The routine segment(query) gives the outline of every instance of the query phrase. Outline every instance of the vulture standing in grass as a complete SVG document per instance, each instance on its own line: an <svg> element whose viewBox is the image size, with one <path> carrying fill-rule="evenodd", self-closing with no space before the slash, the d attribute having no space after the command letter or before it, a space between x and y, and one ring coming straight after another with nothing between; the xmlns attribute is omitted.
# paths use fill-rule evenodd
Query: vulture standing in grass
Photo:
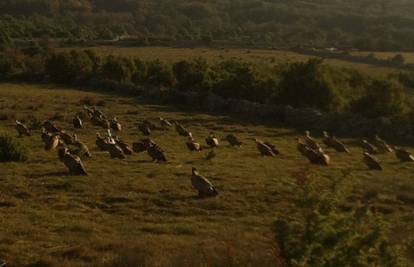
<svg viewBox="0 0 414 267"><path fill-rule="evenodd" d="M118 137L115 137L116 146L117 144L121 149L125 155L132 155L133 151L128 144L123 141L117 136Z"/></svg>
<svg viewBox="0 0 414 267"><path fill-rule="evenodd" d="M269 142L264 142L264 144L268 146L272 151L275 155L280 155L280 153L278 149L277 149L275 145L274 145Z"/></svg>
<svg viewBox="0 0 414 267"><path fill-rule="evenodd" d="M92 125L101 127L102 125L102 121L105 120L101 118L96 116L92 116L91 119Z"/></svg>
<svg viewBox="0 0 414 267"><path fill-rule="evenodd" d="M175 122L175 126L177 133L181 136L188 137L192 137L192 133L182 125L177 122Z"/></svg>
<svg viewBox="0 0 414 267"><path fill-rule="evenodd" d="M330 136L325 130L323 133L324 137L323 138L323 142L326 146L334 149L338 152L345 153L349 153L349 151L343 143L338 140L335 136Z"/></svg>
<svg viewBox="0 0 414 267"><path fill-rule="evenodd" d="M15 127L17 132L18 132L19 137L23 136L24 135L29 136L31 135L29 130L26 125L25 125L19 121L17 120L15 121L16 125Z"/></svg>
<svg viewBox="0 0 414 267"><path fill-rule="evenodd" d="M111 158L125 159L125 155L123 151L117 144L113 143L108 143L107 148L107 150L110 154Z"/></svg>
<svg viewBox="0 0 414 267"><path fill-rule="evenodd" d="M43 126L41 129L41 137L42 141L46 144L48 142L52 135L46 131L46 130Z"/></svg>
<svg viewBox="0 0 414 267"><path fill-rule="evenodd" d="M106 129L111 129L111 125L110 121L106 119L102 119L100 125L103 129L108 130Z"/></svg>
<svg viewBox="0 0 414 267"><path fill-rule="evenodd" d="M105 116L102 111L98 110L94 105L92 108L92 115L98 117L103 118L104 120Z"/></svg>
<svg viewBox="0 0 414 267"><path fill-rule="evenodd" d="M138 128L142 133L143 135L148 136L151 134L151 130L150 126L146 123L142 122L144 123L140 123L138 126Z"/></svg>
<svg viewBox="0 0 414 267"><path fill-rule="evenodd" d="M108 149L108 145L109 145L107 141L106 142L105 138L101 137L100 133L97 133L96 136L96 146L102 151L107 151Z"/></svg>
<svg viewBox="0 0 414 267"><path fill-rule="evenodd" d="M59 159L64 163L67 168L68 168L71 175L88 175L85 169L81 160L78 156L70 154L67 148L60 148L58 152Z"/></svg>
<svg viewBox="0 0 414 267"><path fill-rule="evenodd" d="M160 162L167 162L167 159L163 150L156 144L149 139L145 139L144 141L145 147L146 145L148 155L152 158L153 161Z"/></svg>
<svg viewBox="0 0 414 267"><path fill-rule="evenodd" d="M218 139L213 132L210 132L208 136L205 140L208 146L210 146L212 148L218 147L219 145L219 141Z"/></svg>
<svg viewBox="0 0 414 267"><path fill-rule="evenodd" d="M91 158L92 156L86 144L85 144L79 140L76 134L73 134L73 140L74 140L73 144L78 150L78 155L81 157L85 156L86 157Z"/></svg>
<svg viewBox="0 0 414 267"><path fill-rule="evenodd" d="M72 123L73 121L73 125L75 129L82 129L83 127L83 123L80 117L78 116L77 116L73 119Z"/></svg>
<svg viewBox="0 0 414 267"><path fill-rule="evenodd" d="M312 149L316 150L320 150L322 149L320 145L316 142L316 140L311 137L310 132L311 131L306 131L305 134L305 141L306 145Z"/></svg>
<svg viewBox="0 0 414 267"><path fill-rule="evenodd" d="M382 139L377 135L375 135L375 137L373 141L373 144L376 148L377 146L378 151L382 153L392 153L393 151L393 149Z"/></svg>
<svg viewBox="0 0 414 267"><path fill-rule="evenodd" d="M382 170L382 168L380 164L379 160L369 153L368 152L364 152L363 155L363 162L370 168L368 169L375 170Z"/></svg>
<svg viewBox="0 0 414 267"><path fill-rule="evenodd" d="M59 134L61 138L61 139L66 145L70 145L74 144L74 142L73 135L68 134L66 131L62 130L62 132L61 130Z"/></svg>
<svg viewBox="0 0 414 267"><path fill-rule="evenodd" d="M92 109L86 105L84 105L83 108L86 112L89 118L92 118L94 115L94 113Z"/></svg>
<svg viewBox="0 0 414 267"><path fill-rule="evenodd" d="M147 150L147 147L145 143L143 142L134 142L132 148L133 152L137 153L141 153Z"/></svg>
<svg viewBox="0 0 414 267"><path fill-rule="evenodd" d="M58 133L61 131L50 121L45 121L43 125L43 126L46 130L47 132L52 133Z"/></svg>
<svg viewBox="0 0 414 267"><path fill-rule="evenodd" d="M191 182L193 187L197 190L200 197L213 197L218 195L217 191L210 181L206 178L198 173L197 169L193 167L192 169L192 173Z"/></svg>
<svg viewBox="0 0 414 267"><path fill-rule="evenodd" d="M46 140L44 149L48 151L56 149L61 143L60 138L58 134L52 134L48 140Z"/></svg>
<svg viewBox="0 0 414 267"><path fill-rule="evenodd" d="M394 152L396 156L400 161L405 162L414 162L414 157L406 150L402 148L395 147L394 150Z"/></svg>
<svg viewBox="0 0 414 267"><path fill-rule="evenodd" d="M330 159L329 155L325 154L322 149L317 150L313 149L306 144L302 139L298 138L297 141L297 148L300 153L309 160L310 163L320 165L324 165L326 166L330 164Z"/></svg>
<svg viewBox="0 0 414 267"><path fill-rule="evenodd" d="M226 136L226 140L228 141L231 146L241 146L242 144L242 143L235 135L231 134L230 134Z"/></svg>
<svg viewBox="0 0 414 267"><path fill-rule="evenodd" d="M122 126L118 121L116 117L115 117L111 120L110 125L112 130L117 131L117 132L122 131Z"/></svg>
<svg viewBox="0 0 414 267"><path fill-rule="evenodd" d="M272 149L272 148L267 145L262 141L258 139L255 139L256 145L256 146L258 150L261 154L263 156L267 156L274 157L276 156Z"/></svg>
<svg viewBox="0 0 414 267"><path fill-rule="evenodd" d="M369 153L370 154L378 154L378 151L376 147L368 142L367 140L362 140L361 147L362 145L363 150Z"/></svg>
<svg viewBox="0 0 414 267"><path fill-rule="evenodd" d="M307 151L309 148L305 142L300 138L297 138L297 149L303 156L307 157L307 155L308 151Z"/></svg>
<svg viewBox="0 0 414 267"><path fill-rule="evenodd" d="M161 117L159 117L159 119L161 126L166 127L171 127L172 125L172 123L165 119Z"/></svg>
<svg viewBox="0 0 414 267"><path fill-rule="evenodd" d="M199 145L201 144L197 142L191 137L189 137L187 142L186 143L187 148L191 151L201 151L202 149L201 145Z"/></svg>
<svg viewBox="0 0 414 267"><path fill-rule="evenodd" d="M155 124L148 120L144 120L143 123L144 124L145 124L152 130L156 130L157 128L157 126Z"/></svg>

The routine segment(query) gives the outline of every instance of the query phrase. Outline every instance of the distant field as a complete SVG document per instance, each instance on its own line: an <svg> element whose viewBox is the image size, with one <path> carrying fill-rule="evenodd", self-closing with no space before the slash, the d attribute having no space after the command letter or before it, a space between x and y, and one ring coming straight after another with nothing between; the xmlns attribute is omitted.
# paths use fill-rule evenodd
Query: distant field
<svg viewBox="0 0 414 267"><path fill-rule="evenodd" d="M88 47L100 54L106 55L111 54L120 55L130 57L138 57L147 60L159 59L164 61L173 62L180 60L202 57L212 61L233 59L250 61L258 63L265 62L273 64L289 62L304 61L312 57L290 51L270 50L248 49L238 49L234 48L224 49L196 48L192 49L188 48L150 47L124 47L102 46L100 47ZM354 68L369 75L376 76L384 76L396 70L394 68L382 67L372 65L332 59L327 59L326 62L333 65L341 67Z"/></svg>
<svg viewBox="0 0 414 267"><path fill-rule="evenodd" d="M354 55L363 56L367 56L372 53L373 54L374 54L376 58L384 60L387 60L393 58L395 55L400 54L404 56L406 63L414 63L414 52L370 52L363 51L359 52L353 52L350 54Z"/></svg>
<svg viewBox="0 0 414 267"><path fill-rule="evenodd" d="M320 174L319 183L323 184L342 175L344 171L352 171L348 182L356 185L348 201L367 202L385 215L392 227L391 240L403 246L404 251L414 260L414 164L400 164L392 154L379 155L385 169L381 172L369 171L362 162L362 150L353 139L343 140L351 149L351 154L340 154L327 149L332 158L332 165L328 167L313 167L297 152L295 138L300 134L291 130L264 126L235 121L228 117L186 112L163 106L147 105L136 99L60 88L23 85L0 84L0 130L15 134L13 126L14 117L26 121L33 117L42 120L54 117L58 126L76 133L91 149L93 158L83 161L90 175L86 177L72 177L67 175L67 170L57 158L56 151L45 152L37 129L31 137L20 139L31 150L29 162L0 164L0 262L4 261L11 266L99 266L112 260L118 254L124 255L131 250L141 261L153 256L158 264L167 258L181 267L180 260L190 256L194 261L238 255L255 261L257 266L272 266L274 243L272 226L275 219L287 217L286 210L292 205L293 174L306 167ZM213 131L221 138L230 132L238 135L245 144L240 148L231 148L223 141L212 160L205 160L209 150L198 153L190 153L185 146L185 138L179 137L173 129L165 132L157 131L151 136L165 151L170 162L166 164L152 164L146 154L135 154L124 160L111 160L107 153L98 151L95 145L95 133L104 131L86 121L84 129L75 131L71 124L72 117L83 108L80 100L86 97L104 103L102 110L109 116L116 116L125 127L119 136L130 144L144 137L136 130L136 122L146 119L156 122L159 116L180 121L191 130L198 141L203 143L208 132ZM215 184L220 194L215 199L199 199L191 186L190 173L192 165L196 167ZM256 137L273 142L283 154L275 158L263 158L258 154L253 140ZM39 261L51 264L33 264Z"/></svg>

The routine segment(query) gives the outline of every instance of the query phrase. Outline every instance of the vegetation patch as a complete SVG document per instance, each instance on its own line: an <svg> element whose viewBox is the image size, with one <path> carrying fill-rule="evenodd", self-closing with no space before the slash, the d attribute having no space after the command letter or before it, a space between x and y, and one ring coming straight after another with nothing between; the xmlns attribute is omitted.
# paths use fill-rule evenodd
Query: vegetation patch
<svg viewBox="0 0 414 267"><path fill-rule="evenodd" d="M28 151L26 147L19 141L17 139L6 133L0 133L0 162L23 162L27 160L28 158Z"/></svg>

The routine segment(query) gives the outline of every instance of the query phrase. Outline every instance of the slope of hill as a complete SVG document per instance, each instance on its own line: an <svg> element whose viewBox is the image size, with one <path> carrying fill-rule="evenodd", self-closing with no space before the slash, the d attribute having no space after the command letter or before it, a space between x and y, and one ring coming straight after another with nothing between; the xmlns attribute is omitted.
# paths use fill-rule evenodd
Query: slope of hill
<svg viewBox="0 0 414 267"><path fill-rule="evenodd" d="M337 47L352 47L369 50L414 49L414 20L412 16L414 9L413 1L403 0L375 0L327 1L323 0L311 1L292 0L288 1L242 0L210 1L162 0L143 1L133 0L80 0L76 1L48 0L1 0L0 5L0 30L13 38L35 38L108 39L132 35L140 40L143 45L161 40L171 43L183 41L202 41L207 44L213 40L224 40L235 44L248 43L252 44L257 43L280 47L306 46Z"/></svg>
<svg viewBox="0 0 414 267"><path fill-rule="evenodd" d="M362 154L356 140L344 140L351 150L351 154L340 154L328 149L333 164L328 167L312 167L296 150L295 136L299 135L291 130L247 124L224 117L182 112L167 107L146 105L135 99L73 90L24 85L0 84L0 105L2 114L1 129L14 134L13 118L30 121L53 118L60 127L74 133L71 122L72 116L82 108L85 97L91 103L99 103L106 114L118 117L125 129L119 134L128 144L144 138L136 128L136 123L144 119L157 120L159 116L179 121L188 126L198 141L202 142L209 131L215 131L221 138L230 132L238 135L245 144L239 148L231 148L223 141L212 160L205 160L209 150L198 153L190 153L185 146L185 140L172 129L166 132L154 132L151 137L166 151L170 163L158 164L151 162L146 154L135 154L124 160L112 160L107 153L98 151L95 145L95 133L102 130L85 121L85 129L76 130L78 137L90 147L93 156L84 162L89 173L87 177L68 176L66 167L57 159L56 151L46 152L43 148L39 130L35 130L32 137L19 139L30 149L30 160L25 163L2 163L0 170L0 226L2 233L0 240L0 264L3 260L9 266L100 266L109 262L120 252L127 260L129 250L134 249L135 264L149 257L157 263L169 258L171 266L199 266L201 260L211 260L217 257L228 257L229 261L213 266L228 266L232 255L240 256L247 265L250 261L253 266L275 266L274 241L272 227L274 220L291 216L287 212L291 206L296 173L303 169L320 173L317 184L325 184L350 172L347 182L356 185L348 199L350 205L359 201L370 205L372 209L384 214L392 226L391 241L405 246L409 255L413 256L414 206L414 184L412 180L414 165L399 163L392 154L379 155L384 167L384 172L368 171L361 159ZM190 184L191 166L196 167L216 185L220 193L215 199L198 199ZM283 154L275 158L264 158L260 156L252 140L256 137L273 142ZM196 263L185 262L189 257Z"/></svg>

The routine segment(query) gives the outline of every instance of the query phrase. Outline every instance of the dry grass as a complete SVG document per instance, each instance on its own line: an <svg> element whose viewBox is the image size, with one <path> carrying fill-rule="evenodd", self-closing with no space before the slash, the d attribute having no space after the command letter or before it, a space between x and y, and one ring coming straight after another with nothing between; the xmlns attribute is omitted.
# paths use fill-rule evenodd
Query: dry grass
<svg viewBox="0 0 414 267"><path fill-rule="evenodd" d="M64 117L56 124L70 131L75 131L71 124L72 117L83 108L81 101L86 97L107 103L102 108L107 114L117 116L124 127L121 137L131 143L144 137L136 130L135 123L147 118L154 120L160 116L180 121L191 129L196 139L202 142L209 131L213 130L222 137L231 132L239 136L245 143L241 148L232 148L223 143L212 160L204 160L208 151L193 154L186 150L184 140L175 131L155 132L152 137L166 152L170 162L166 164L152 164L146 154L134 155L124 160L111 160L108 154L96 151L95 134L99 129L86 122L86 129L75 130L81 140L88 144L94 156L84 162L90 175L86 177L68 176L65 167L58 161L56 152L44 152L38 129L31 137L21 139L31 151L29 161L21 164L0 164L0 262L5 261L8 266L170 266L240 266L241 262L248 266L269 266L277 261L271 227L274 220L285 216L291 201L294 180L291 176L308 163L296 151L295 138L298 134L290 130L234 121L228 117L178 111L172 108L145 104L136 99L65 89L1 84L0 89L0 106L14 111L17 119L47 119L58 113ZM351 147L350 155L341 155L328 150L334 160L331 167L310 167L321 174L320 183L341 175L343 171L352 171L352 182L358 184L350 200L371 201L372 205L385 213L393 228L392 241L405 246L408 255L414 257L414 184L413 180L414 164L401 164L391 155L380 155L386 169L382 172L368 171L361 161L361 149L355 146L355 140L345 140ZM190 175L192 165L196 167L216 185L220 195L213 199L199 199L191 188ZM274 142L283 154L277 158L260 158L253 141L254 136ZM0 121L0 128L13 133L13 120ZM28 105L44 104L42 108L31 110Z"/></svg>
<svg viewBox="0 0 414 267"><path fill-rule="evenodd" d="M182 48L160 47L127 47L105 46L98 47L87 47L102 55L119 55L129 57L138 57L144 60L150 60L159 59L168 62L175 62L180 60L191 59L202 57L212 61L235 59L257 63L261 63L266 62L272 64L291 62L304 61L312 57L289 51L254 49L245 49L235 48L223 49L201 48ZM372 76L385 76L396 69L367 64L350 62L341 60L331 59L327 59L326 62L333 65L341 67L354 68L362 72ZM81 49L85 49L83 46Z"/></svg>

